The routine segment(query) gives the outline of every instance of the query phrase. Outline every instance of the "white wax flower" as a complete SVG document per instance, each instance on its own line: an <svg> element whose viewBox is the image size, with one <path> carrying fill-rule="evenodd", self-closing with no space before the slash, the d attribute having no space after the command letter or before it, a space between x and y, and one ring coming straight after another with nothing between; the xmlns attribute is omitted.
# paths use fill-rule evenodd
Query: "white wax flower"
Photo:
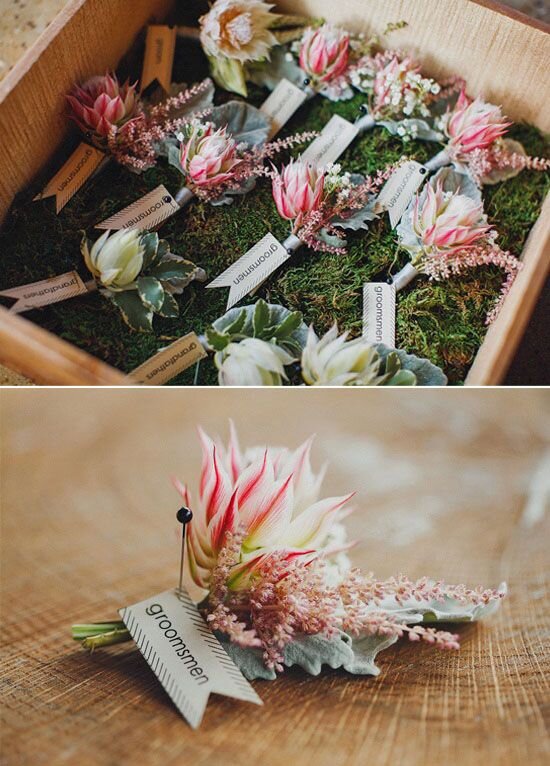
<svg viewBox="0 0 550 766"><path fill-rule="evenodd" d="M294 361L293 357L277 345L255 338L246 338L237 343L229 343L223 350L215 354L214 360L219 372L218 377L220 386L273 386L282 385L283 380L287 379L284 367Z"/></svg>
<svg viewBox="0 0 550 766"><path fill-rule="evenodd" d="M316 386L369 386L378 384L381 359L374 346L361 337L347 342L347 333L338 336L338 329L335 324L321 339L317 337L312 327L309 328L307 343L302 354L302 376L307 385Z"/></svg>

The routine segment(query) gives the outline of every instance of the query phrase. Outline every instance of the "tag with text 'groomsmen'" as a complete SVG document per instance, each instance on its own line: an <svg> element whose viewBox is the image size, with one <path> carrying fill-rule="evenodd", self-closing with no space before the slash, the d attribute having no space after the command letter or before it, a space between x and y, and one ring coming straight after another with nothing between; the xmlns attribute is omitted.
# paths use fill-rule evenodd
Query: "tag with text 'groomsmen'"
<svg viewBox="0 0 550 766"><path fill-rule="evenodd" d="M149 193L102 222L96 225L95 229L116 230L135 228L153 230L178 211L180 207L164 185L159 185Z"/></svg>
<svg viewBox="0 0 550 766"><path fill-rule="evenodd" d="M53 196L56 198L56 213L59 213L62 209L98 168L107 157L103 152L85 143L80 144L61 168L49 182L41 193L34 197L33 202Z"/></svg>
<svg viewBox="0 0 550 766"><path fill-rule="evenodd" d="M261 705L261 699L244 677L207 626L197 608L185 591L168 590L131 606L121 609L119 613L127 628L147 662L180 712L194 729L200 725L211 692Z"/></svg>
<svg viewBox="0 0 550 766"><path fill-rule="evenodd" d="M11 298L17 300L8 310L13 313L21 313L26 311L62 301L88 292L95 289L95 285L88 289L76 271L72 271L56 276L13 288L0 291L0 296Z"/></svg>
<svg viewBox="0 0 550 766"><path fill-rule="evenodd" d="M286 123L300 106L304 103L308 96L306 92L302 90L288 80L283 78L277 85L265 102L261 105L260 110L272 120L272 127L269 138L273 137Z"/></svg>
<svg viewBox="0 0 550 766"><path fill-rule="evenodd" d="M191 332L162 349L141 365L130 373L130 378L143 385L162 385L207 355L195 332Z"/></svg>
<svg viewBox="0 0 550 766"><path fill-rule="evenodd" d="M301 155L301 159L316 166L323 166L329 163L333 163L338 159L359 133L358 128L353 124L338 115L334 115L325 126L320 134L308 147Z"/></svg>
<svg viewBox="0 0 550 766"><path fill-rule="evenodd" d="M382 343L391 348L395 348L395 329L396 293L394 285L385 283L365 283L363 290L363 337L372 344Z"/></svg>
<svg viewBox="0 0 550 766"><path fill-rule="evenodd" d="M388 211L392 228L396 227L414 196L427 174L425 167L416 161L408 161L395 170L382 189L376 201L375 211L379 213Z"/></svg>
<svg viewBox="0 0 550 766"><path fill-rule="evenodd" d="M245 296L266 280L268 276L290 257L290 253L272 234L268 233L225 271L206 286L207 288L230 287L227 309L231 308Z"/></svg>
<svg viewBox="0 0 550 766"><path fill-rule="evenodd" d="M177 29L162 25L149 25L147 31L145 52L141 80L141 93L156 80L167 94L170 90L176 40Z"/></svg>

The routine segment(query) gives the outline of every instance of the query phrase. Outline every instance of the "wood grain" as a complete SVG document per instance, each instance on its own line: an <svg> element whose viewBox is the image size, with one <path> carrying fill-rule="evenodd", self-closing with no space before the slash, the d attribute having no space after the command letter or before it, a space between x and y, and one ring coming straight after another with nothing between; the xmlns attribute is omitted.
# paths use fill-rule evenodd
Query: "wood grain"
<svg viewBox="0 0 550 766"><path fill-rule="evenodd" d="M543 720L549 701L548 515L541 497L548 492L549 393L545 391L300 391L174 390L13 390L0 392L2 423L2 684L3 764L10 766L79 764L83 766L170 766L183 763L212 766L262 762L270 766L368 766L439 764L462 766L543 766L550 752ZM315 465L331 459L325 486L328 495L357 489L356 512L349 520L350 534L363 542L354 552L354 562L383 576L399 572L495 585L506 578L511 590L499 613L484 625L461 627L462 651L446 654L402 643L381 654L379 678L359 678L328 670L316 679L294 669L275 682L254 683L265 703L262 709L213 696L201 728L194 733L179 716L137 650L129 644L88 655L68 638L71 622L114 618L117 608L172 586L177 577L178 548L174 514L179 502L168 481L173 473L195 486L200 453L194 431L198 420L211 432L227 432L227 417L233 416L245 443L296 445L316 430Z"/></svg>

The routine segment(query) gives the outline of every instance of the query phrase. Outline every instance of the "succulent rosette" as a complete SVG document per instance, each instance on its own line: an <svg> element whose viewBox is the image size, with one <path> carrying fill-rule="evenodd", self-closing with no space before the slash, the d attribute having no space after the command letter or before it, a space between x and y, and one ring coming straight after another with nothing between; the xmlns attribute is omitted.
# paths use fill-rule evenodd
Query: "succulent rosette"
<svg viewBox="0 0 550 766"><path fill-rule="evenodd" d="M100 289L120 310L125 321L134 331L151 331L154 313L170 319L179 316L179 306L173 295L180 293L193 280L205 281L206 276L204 271L191 262L171 253L167 242L159 239L158 234L131 229L114 232L106 231L93 243L84 237L81 244L81 251L86 265Z"/></svg>
<svg viewBox="0 0 550 766"><path fill-rule="evenodd" d="M274 553L281 553L287 561L299 557L308 559L329 553L332 527L340 518L352 495L320 498L322 473L313 473L310 460L311 439L294 451L255 448L243 454L234 429L228 446L216 443L201 430L200 434L203 456L198 497L192 497L187 487L175 482L186 506L193 508L193 518L187 528L185 587L196 602L204 600L210 590L212 573L215 568L227 534L241 534L239 560L228 571L227 583L230 590L240 590L247 587L258 568Z"/></svg>
<svg viewBox="0 0 550 766"><path fill-rule="evenodd" d="M272 13L273 4L266 3L261 0L215 0L208 13L200 17L200 42L209 61L213 78L221 87L246 97L247 66L256 62L269 62L272 49L282 43L293 39L310 20L300 16L289 16Z"/></svg>
<svg viewBox="0 0 550 766"><path fill-rule="evenodd" d="M90 136L92 142L102 148L107 147L107 139L112 133L120 130L129 123L143 118L143 109L136 91L136 82L132 86L127 80L124 84L120 84L115 74L92 77L80 86L75 87L71 93L66 97L71 110L71 117L85 135Z"/></svg>

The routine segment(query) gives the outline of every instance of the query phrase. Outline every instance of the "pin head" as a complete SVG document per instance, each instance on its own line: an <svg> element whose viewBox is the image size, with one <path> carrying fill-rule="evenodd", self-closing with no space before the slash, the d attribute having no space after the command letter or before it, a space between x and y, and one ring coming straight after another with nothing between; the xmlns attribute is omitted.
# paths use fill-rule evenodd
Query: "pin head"
<svg viewBox="0 0 550 766"><path fill-rule="evenodd" d="M361 104L359 108L360 112L365 113L369 112L368 111L368 105L364 103L362 104Z"/></svg>
<svg viewBox="0 0 550 766"><path fill-rule="evenodd" d="M303 83L304 86L308 86L309 85L311 81L308 77L304 78Z"/></svg>
<svg viewBox="0 0 550 766"><path fill-rule="evenodd" d="M184 506L178 510L176 515L177 521L184 525L190 522L193 517L192 511L188 508Z"/></svg>

